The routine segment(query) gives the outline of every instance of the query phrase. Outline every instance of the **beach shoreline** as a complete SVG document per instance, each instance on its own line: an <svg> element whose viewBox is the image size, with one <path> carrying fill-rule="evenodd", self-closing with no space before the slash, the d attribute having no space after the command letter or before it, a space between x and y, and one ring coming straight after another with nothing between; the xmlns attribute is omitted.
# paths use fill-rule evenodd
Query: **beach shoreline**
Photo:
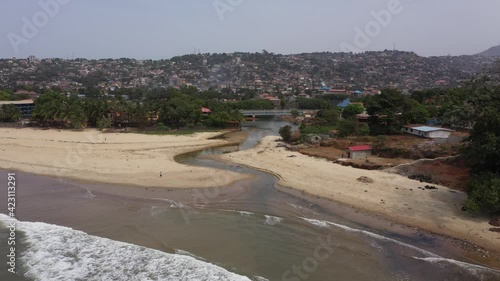
<svg viewBox="0 0 500 281"><path fill-rule="evenodd" d="M244 132L238 132L227 138L222 137L229 132L197 133L190 135L151 135L128 133L103 133L97 130L89 129L82 131L49 130L26 128L0 128L0 169L12 171L20 171L40 175L89 183L103 183L134 186L146 188L203 188L227 186L237 181L251 178L247 175L212 168L183 165L175 161L175 156L212 147L231 145L241 142L245 137Z"/></svg>
<svg viewBox="0 0 500 281"><path fill-rule="evenodd" d="M466 199L466 194L441 186L436 190L431 191L418 188L426 185L416 181L401 176L380 171L371 171L342 166L323 159L303 155L277 146L278 137L265 137L258 146L249 150L237 152L220 156L221 160L227 161L254 168L274 175L279 178L280 189L291 189L294 194L299 193L303 197L319 198L346 205L358 210L383 217L388 220L404 225L424 230L431 233L463 241L481 247L498 255L500 251L500 234L489 231L490 227L486 218L473 216L461 210L462 202ZM363 176L373 179L375 183L362 183L356 179Z"/></svg>

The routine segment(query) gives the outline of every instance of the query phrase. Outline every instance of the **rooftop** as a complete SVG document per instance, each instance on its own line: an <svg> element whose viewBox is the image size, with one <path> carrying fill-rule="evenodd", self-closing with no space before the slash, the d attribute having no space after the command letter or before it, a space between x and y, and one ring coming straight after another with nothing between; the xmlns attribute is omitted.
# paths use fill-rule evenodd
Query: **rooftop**
<svg viewBox="0 0 500 281"><path fill-rule="evenodd" d="M372 150L373 148L371 146L367 145L363 145L361 146L352 146L348 148L351 151L363 151Z"/></svg>
<svg viewBox="0 0 500 281"><path fill-rule="evenodd" d="M438 127L422 126L417 126L415 127L411 127L412 129L424 132L442 131L447 131L452 132L453 130L445 128Z"/></svg>
<svg viewBox="0 0 500 281"><path fill-rule="evenodd" d="M32 99L25 99L27 100L11 101L0 101L0 105L19 104L32 104L34 103Z"/></svg>

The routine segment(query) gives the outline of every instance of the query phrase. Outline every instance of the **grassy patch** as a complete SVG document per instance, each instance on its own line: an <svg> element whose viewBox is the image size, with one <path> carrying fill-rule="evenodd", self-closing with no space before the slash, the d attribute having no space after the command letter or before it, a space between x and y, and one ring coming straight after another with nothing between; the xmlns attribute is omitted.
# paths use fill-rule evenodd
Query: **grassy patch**
<svg viewBox="0 0 500 281"><path fill-rule="evenodd" d="M329 134L330 132L330 131L338 129L335 127L337 126L320 126L316 125L314 126L308 126L302 129L301 132L303 135L312 134Z"/></svg>

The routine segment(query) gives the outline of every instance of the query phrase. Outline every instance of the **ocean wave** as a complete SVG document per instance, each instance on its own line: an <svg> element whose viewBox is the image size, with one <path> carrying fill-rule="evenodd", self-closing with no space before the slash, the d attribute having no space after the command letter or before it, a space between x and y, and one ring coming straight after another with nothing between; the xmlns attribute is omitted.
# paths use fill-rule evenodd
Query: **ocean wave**
<svg viewBox="0 0 500 281"><path fill-rule="evenodd" d="M282 222L283 220L282 218L273 216L265 215L265 224L270 225L276 225Z"/></svg>
<svg viewBox="0 0 500 281"><path fill-rule="evenodd" d="M187 251L182 250L178 249L176 249L175 252L175 254L179 255L188 256L196 259L198 260L205 261L207 260L203 258L195 255Z"/></svg>
<svg viewBox="0 0 500 281"><path fill-rule="evenodd" d="M302 218L302 219L311 224L322 228L326 228L328 227L328 223L326 221L322 221L314 219Z"/></svg>
<svg viewBox="0 0 500 281"><path fill-rule="evenodd" d="M485 274L494 274L499 277L500 277L500 270L498 270L478 265L472 264L451 259L449 259L438 257L425 257L427 258L412 257L415 259L420 260L434 264L449 264L457 266L464 269L478 277L480 277Z"/></svg>
<svg viewBox="0 0 500 281"><path fill-rule="evenodd" d="M468 272L477 276L483 273L487 273L494 274L500 276L500 271L498 270L482 266L459 261L451 259L447 259L428 251L406 243L387 237L367 231L353 228L343 225L331 222L312 219L302 217L300 218L314 225L323 227L332 226L342 229L346 231L351 232L360 233L379 240L390 242L394 243L399 245L416 251L428 257L423 258L415 257L412 258L425 261L432 263L446 263L455 265L467 270Z"/></svg>
<svg viewBox="0 0 500 281"><path fill-rule="evenodd" d="M42 223L38 223L17 221L17 229L25 233L24 241L28 247L20 254L20 258L26 269L25 276L37 280L58 280L62 281L79 280L170 280L174 281L195 280L223 280L250 281L247 277L235 274L215 265L185 255L169 254L156 250L94 236L70 228ZM0 222L5 223L11 219L7 216L0 213Z"/></svg>
<svg viewBox="0 0 500 281"><path fill-rule="evenodd" d="M255 213L247 211L243 211L231 210L225 209L221 211L227 212L238 213L243 216L248 216L255 215Z"/></svg>
<svg viewBox="0 0 500 281"><path fill-rule="evenodd" d="M302 219L312 224L318 225L319 224L324 225L324 224L342 229L346 231L351 232L360 233L373 238L394 243L416 251L424 255L431 257L441 257L428 251L406 243L387 237L374 233L364 230L352 228L344 225L331 222L327 221L323 221L300 217Z"/></svg>
<svg viewBox="0 0 500 281"><path fill-rule="evenodd" d="M168 199L162 198L153 198L153 200L162 201L170 203L170 207L173 208L184 208L187 206L183 204L183 203Z"/></svg>

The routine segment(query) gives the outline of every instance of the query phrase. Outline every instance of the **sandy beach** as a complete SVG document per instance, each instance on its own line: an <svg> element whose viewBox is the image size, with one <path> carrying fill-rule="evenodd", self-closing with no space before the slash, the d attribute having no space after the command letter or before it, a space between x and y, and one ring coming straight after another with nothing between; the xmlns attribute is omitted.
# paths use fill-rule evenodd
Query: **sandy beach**
<svg viewBox="0 0 500 281"><path fill-rule="evenodd" d="M372 171L357 169L336 164L326 160L303 155L277 146L278 137L266 137L257 147L244 151L223 155L222 159L273 173L280 178L280 185L303 191L311 195L327 198L366 211L379 214L384 217L409 226L456 238L484 247L489 250L500 251L500 234L489 231L491 227L486 219L475 217L461 210L462 203L466 198L466 194L452 190L439 185L437 190L423 190L418 188L426 185L402 176L381 171ZM369 177L375 181L372 183L364 183L357 180L361 177Z"/></svg>
<svg viewBox="0 0 500 281"><path fill-rule="evenodd" d="M32 129L28 128L18 129L0 128L0 169L22 171L34 174L85 181L132 185L148 187L177 188L204 188L218 186L224 186L249 176L232 172L208 168L187 166L175 162L174 157L180 154L194 151L209 147L230 144L229 140L219 139L209 139L222 134L221 132L207 133L199 133L191 135L167 135L163 136L127 133L102 133L98 130L72 131Z"/></svg>

